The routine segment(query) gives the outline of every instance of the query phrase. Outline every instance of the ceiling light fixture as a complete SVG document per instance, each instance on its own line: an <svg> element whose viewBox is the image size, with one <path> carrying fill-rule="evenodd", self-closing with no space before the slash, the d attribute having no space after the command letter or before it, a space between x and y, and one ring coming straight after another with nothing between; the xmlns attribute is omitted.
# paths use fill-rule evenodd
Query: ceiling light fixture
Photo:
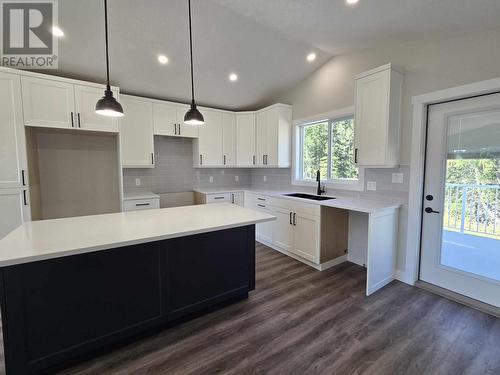
<svg viewBox="0 0 500 375"><path fill-rule="evenodd" d="M168 63L169 61L168 57L164 55L160 54L162 55L158 55L158 59L159 63L164 64L164 65Z"/></svg>
<svg viewBox="0 0 500 375"><path fill-rule="evenodd" d="M52 29L52 34L56 37L64 37L65 34L64 34L63 30L56 26L53 26Z"/></svg>
<svg viewBox="0 0 500 375"><path fill-rule="evenodd" d="M307 56L307 61L312 62L316 59L316 55L313 51L311 54L310 52Z"/></svg>
<svg viewBox="0 0 500 375"><path fill-rule="evenodd" d="M198 110L195 102L194 87L193 61L192 33L191 14L191 0L188 0L189 20L189 30L190 50L191 72L191 91L192 97L191 106L187 113L185 114L184 119L184 123L190 125L204 125L204 120L203 116L199 110Z"/></svg>
<svg viewBox="0 0 500 375"><path fill-rule="evenodd" d="M108 29L107 6L107 0L104 0L105 26L105 36L106 58L106 62L107 82L106 89L104 95L96 104L95 108L95 112L100 115L111 117L120 117L124 116L123 109L120 103L114 98L113 93L110 86L109 71L109 64L108 41Z"/></svg>
<svg viewBox="0 0 500 375"><path fill-rule="evenodd" d="M354 5L358 3L360 1L358 0L346 0L346 4L350 5Z"/></svg>
<svg viewBox="0 0 500 375"><path fill-rule="evenodd" d="M235 73L231 73L229 76L229 80L233 82L237 81L238 79L238 75Z"/></svg>

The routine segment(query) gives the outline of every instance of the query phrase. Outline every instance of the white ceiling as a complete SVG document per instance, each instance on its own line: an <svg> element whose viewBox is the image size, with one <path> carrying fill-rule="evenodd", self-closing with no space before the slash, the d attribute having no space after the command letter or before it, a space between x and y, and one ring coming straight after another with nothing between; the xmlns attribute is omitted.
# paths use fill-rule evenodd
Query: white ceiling
<svg viewBox="0 0 500 375"><path fill-rule="evenodd" d="M294 86L333 56L363 49L385 40L421 37L427 34L499 27L500 0L361 0L357 6L346 8L344 0L192 0L196 97L200 104L229 109L252 109L270 102L276 94ZM186 102L190 96L187 0L108 0L110 22L109 26L110 38L111 81L127 93ZM103 0L59 0L59 23L66 35L59 42L59 71L50 73L101 82L105 80ZM157 53L165 53L170 59L169 64L164 66L157 63ZM319 56L314 63L307 63L305 57L312 50ZM228 81L229 72L237 72L240 78L236 84Z"/></svg>

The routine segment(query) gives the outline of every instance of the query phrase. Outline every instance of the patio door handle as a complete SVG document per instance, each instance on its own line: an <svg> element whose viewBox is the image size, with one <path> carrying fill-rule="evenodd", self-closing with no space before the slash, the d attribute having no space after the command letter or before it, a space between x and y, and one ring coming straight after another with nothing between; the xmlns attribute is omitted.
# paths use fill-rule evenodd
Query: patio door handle
<svg viewBox="0 0 500 375"><path fill-rule="evenodd" d="M425 210L426 213L433 213L438 214L439 212L440 211L435 211L430 207L426 207Z"/></svg>

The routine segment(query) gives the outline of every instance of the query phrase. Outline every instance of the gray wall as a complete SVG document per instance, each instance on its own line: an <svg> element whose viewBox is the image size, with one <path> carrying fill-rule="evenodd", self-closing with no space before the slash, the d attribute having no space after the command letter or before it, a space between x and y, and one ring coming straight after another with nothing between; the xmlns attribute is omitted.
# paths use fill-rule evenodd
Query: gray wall
<svg viewBox="0 0 500 375"><path fill-rule="evenodd" d="M404 205L401 211L399 242L398 270L404 271L406 238L409 166L411 141L412 115L411 97L416 95L488 79L500 77L500 29L475 32L457 33L450 35L426 35L412 42L382 44L365 51L349 55L335 57L321 67L292 90L281 94L275 99L293 105L293 118L298 119L354 105L354 76L362 72L390 62L405 69L405 79L403 89L403 101L401 147L401 158L402 166L399 172L404 173L405 184L401 185L391 184L391 170L368 170L364 181L377 181L378 190L374 192L366 192L362 195L370 197L382 197L394 189L398 198L402 198ZM252 177L258 180L259 172ZM287 180L282 175L279 180Z"/></svg>

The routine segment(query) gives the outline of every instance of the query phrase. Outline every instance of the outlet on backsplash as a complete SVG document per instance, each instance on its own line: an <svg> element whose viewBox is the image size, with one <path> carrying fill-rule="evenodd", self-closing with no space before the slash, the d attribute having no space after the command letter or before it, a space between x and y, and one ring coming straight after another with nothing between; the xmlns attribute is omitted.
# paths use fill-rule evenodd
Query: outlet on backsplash
<svg viewBox="0 0 500 375"><path fill-rule="evenodd" d="M141 186L141 180L140 178L136 178L135 181L135 185L137 186Z"/></svg>
<svg viewBox="0 0 500 375"><path fill-rule="evenodd" d="M267 176L264 175L263 178L263 182L267 182Z"/></svg>
<svg viewBox="0 0 500 375"><path fill-rule="evenodd" d="M214 182L214 180L213 176L209 176L209 182L212 183Z"/></svg>
<svg viewBox="0 0 500 375"><path fill-rule="evenodd" d="M402 173L392 173L392 183L396 183L401 184L404 182L404 174Z"/></svg>
<svg viewBox="0 0 500 375"><path fill-rule="evenodd" d="M237 174L235 177L235 182L239 182L239 177Z"/></svg>
<svg viewBox="0 0 500 375"><path fill-rule="evenodd" d="M376 186L376 182L374 181L368 181L366 187L367 190L370 191L375 191L377 190Z"/></svg>

